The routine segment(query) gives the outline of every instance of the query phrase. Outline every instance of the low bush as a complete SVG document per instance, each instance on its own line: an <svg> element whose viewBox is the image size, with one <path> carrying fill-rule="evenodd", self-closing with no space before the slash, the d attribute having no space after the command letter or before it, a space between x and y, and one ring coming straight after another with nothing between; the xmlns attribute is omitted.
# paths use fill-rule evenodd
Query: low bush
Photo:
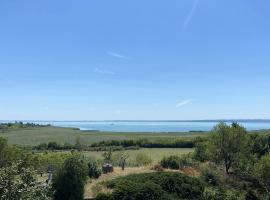
<svg viewBox="0 0 270 200"><path fill-rule="evenodd" d="M179 158L180 157L176 156L172 155L174 156L165 157L162 159L160 163L163 168L175 169L179 169L180 165L179 167Z"/></svg>
<svg viewBox="0 0 270 200"><path fill-rule="evenodd" d="M96 196L96 200L113 200L113 198L111 194L109 193L105 194L107 193L100 193Z"/></svg>
<svg viewBox="0 0 270 200"><path fill-rule="evenodd" d="M195 162L189 153L188 155L176 156L175 155L166 157L163 158L160 163L163 168L172 169L185 169L183 168L194 166L196 164L196 160Z"/></svg>
<svg viewBox="0 0 270 200"><path fill-rule="evenodd" d="M107 182L107 187L113 189L112 196L118 200L125 199L135 199L133 200L142 199L178 199L201 199L204 189L204 185L199 179L191 177L185 175L180 173L168 172L152 172L154 173L135 174L122 177ZM145 196L140 196L142 192ZM151 196L147 196L147 194L151 194Z"/></svg>
<svg viewBox="0 0 270 200"><path fill-rule="evenodd" d="M141 183L139 183L131 181L124 181L120 183L119 183L115 189L112 194L113 199L118 200L132 199L133 200L141 200L145 199L150 200L161 200L165 198L161 197L164 195L164 191L162 190L161 186L152 182L148 182L148 181Z"/></svg>
<svg viewBox="0 0 270 200"><path fill-rule="evenodd" d="M91 179L92 178L96 179L100 177L102 172L101 169L100 169L95 161L90 161L88 164L88 175Z"/></svg>
<svg viewBox="0 0 270 200"><path fill-rule="evenodd" d="M200 178L207 184L211 185L216 186L218 185L220 180L218 179L220 179L219 175L217 171L211 168L212 169L208 168L206 168L202 170Z"/></svg>
<svg viewBox="0 0 270 200"><path fill-rule="evenodd" d="M246 200L247 198L247 196L245 192L233 189L228 189L228 190L220 188L210 187L206 187L203 194L203 200L222 200ZM256 199L251 199L253 200L257 199L255 198Z"/></svg>

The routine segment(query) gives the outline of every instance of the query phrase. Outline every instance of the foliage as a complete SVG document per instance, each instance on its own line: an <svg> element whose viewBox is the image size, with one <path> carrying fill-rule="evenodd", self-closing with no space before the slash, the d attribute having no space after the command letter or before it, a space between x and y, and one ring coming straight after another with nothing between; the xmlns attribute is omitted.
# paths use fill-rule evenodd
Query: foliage
<svg viewBox="0 0 270 200"><path fill-rule="evenodd" d="M120 199L132 199L137 197L137 193L141 193L144 191L143 188L147 188L148 192L154 195L148 198L156 199L155 198L156 193L151 193L152 188L156 188L154 192L158 192L158 194L161 189L162 194L173 197L177 197L177 199L197 199L201 198L204 189L204 185L201 181L196 178L189 177L183 174L170 172L153 172L155 173L136 174L130 175L123 177L118 178L108 182L107 185L108 187L113 189L112 197L116 197L114 195Z"/></svg>
<svg viewBox="0 0 270 200"><path fill-rule="evenodd" d="M163 168L178 169L180 168L179 163L179 158L180 157L176 156L172 155L174 156L164 157L163 158L160 163Z"/></svg>
<svg viewBox="0 0 270 200"><path fill-rule="evenodd" d="M195 162L191 157L189 154L187 155L178 156L172 155L174 156L163 157L163 158L160 163L163 168L174 169L182 169L186 167L192 166L196 163Z"/></svg>
<svg viewBox="0 0 270 200"><path fill-rule="evenodd" d="M38 127L45 127L50 126L49 124L45 125L43 125L32 123L24 123L20 121L14 121L16 122L2 123L0 125L0 130L1 132L5 132L11 130L25 129L29 128Z"/></svg>
<svg viewBox="0 0 270 200"><path fill-rule="evenodd" d="M217 172L218 171L212 168L208 167L206 168L204 168L201 173L201 178L200 176L201 180L202 180L206 183L210 185L216 186L219 185L220 181L219 178L220 180L219 173Z"/></svg>
<svg viewBox="0 0 270 200"><path fill-rule="evenodd" d="M138 183L131 181L126 181L119 184L117 186L113 192L112 197L116 200L122 200L126 199L139 200L145 199L150 200L162 200L164 195L164 193L160 185L150 182L149 183L146 179L146 182L138 184Z"/></svg>
<svg viewBox="0 0 270 200"><path fill-rule="evenodd" d="M265 189L267 192L268 194L270 191L270 154L263 156L259 161L259 162L255 164L254 169L254 173L257 178L261 184Z"/></svg>
<svg viewBox="0 0 270 200"><path fill-rule="evenodd" d="M57 200L81 200L83 199L84 189L84 185L86 181L87 177L87 169L86 165L82 162L82 160L77 157L73 157L66 160L63 167L59 170L53 178L53 184L52 184L54 191L54 199Z"/></svg>
<svg viewBox="0 0 270 200"><path fill-rule="evenodd" d="M100 168L98 166L96 162L97 161L90 161L88 164L88 175L90 178L94 178L96 179L100 177L102 172Z"/></svg>
<svg viewBox="0 0 270 200"><path fill-rule="evenodd" d="M65 145L59 144L61 143L53 142L52 141L48 143L41 143L37 145L32 148L34 150L44 151L45 150L69 150L76 149L77 147L76 145L72 145L72 144L66 142L66 143L63 144Z"/></svg>
<svg viewBox="0 0 270 200"><path fill-rule="evenodd" d="M35 199L44 200L49 200L48 189L38 183L35 176L35 172L32 168L28 168L20 167L22 163L18 162L17 163L13 163L7 168L3 168L5 167L0 168L0 199L5 200L17 199L32 200L37 200Z"/></svg>
<svg viewBox="0 0 270 200"><path fill-rule="evenodd" d="M206 200L241 200L246 200L246 196L245 193L237 190L232 189L226 190L220 188L210 187L206 187L203 194L203 199Z"/></svg>
<svg viewBox="0 0 270 200"><path fill-rule="evenodd" d="M94 143L90 146L93 147L113 147L120 146L125 148L129 147L133 147L152 148L193 148L195 144L195 142L193 139L185 138L186 139L168 140L164 140L150 141L146 139L132 140L109 140L103 141L96 143Z"/></svg>
<svg viewBox="0 0 270 200"><path fill-rule="evenodd" d="M255 154L257 158L260 158L268 153L269 153L270 147L270 136L268 135L260 135L257 133L253 134L250 134L249 137L249 144L251 147L251 152L254 156Z"/></svg>
<svg viewBox="0 0 270 200"><path fill-rule="evenodd" d="M197 161L203 162L211 159L210 157L209 146L210 146L208 141L199 141L201 142L196 142L194 154L194 159L199 160Z"/></svg>
<svg viewBox="0 0 270 200"><path fill-rule="evenodd" d="M211 142L212 142L209 148L210 153L211 151L213 161L217 163L222 162L224 165L227 173L229 173L230 168L237 162L240 156L244 154L247 155L249 150L248 146L248 142L245 128L242 127L236 123L234 123L230 126L225 124L226 123L219 123L214 129L211 134Z"/></svg>
<svg viewBox="0 0 270 200"><path fill-rule="evenodd" d="M74 151L74 153L66 152L68 153L60 153L48 152L44 152L46 153L37 154L36 158L37 160L35 166L35 167L39 172L43 172L43 173L47 172L48 168L50 168L54 171L56 171L60 169L66 160L77 155ZM32 164L34 164L33 162Z"/></svg>
<svg viewBox="0 0 270 200"><path fill-rule="evenodd" d="M104 193L100 193L96 196L96 200L113 200L113 198L111 194L109 192L108 194Z"/></svg>

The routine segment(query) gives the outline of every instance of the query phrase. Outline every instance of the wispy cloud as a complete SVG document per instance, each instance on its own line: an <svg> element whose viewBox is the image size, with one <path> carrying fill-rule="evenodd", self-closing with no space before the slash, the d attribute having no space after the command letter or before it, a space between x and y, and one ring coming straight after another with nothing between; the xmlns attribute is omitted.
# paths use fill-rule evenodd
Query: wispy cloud
<svg viewBox="0 0 270 200"><path fill-rule="evenodd" d="M176 108L182 107L190 103L192 100L184 100L182 101L181 101L176 104Z"/></svg>
<svg viewBox="0 0 270 200"><path fill-rule="evenodd" d="M199 2L199 0L194 0L193 3L192 7L187 16L186 17L186 18L183 25L183 30L184 32L191 21L193 17L196 12Z"/></svg>
<svg viewBox="0 0 270 200"><path fill-rule="evenodd" d="M123 59L127 59L131 58L129 57L125 55L124 55L114 52L109 51L108 53L107 51L108 55L118 58Z"/></svg>
<svg viewBox="0 0 270 200"><path fill-rule="evenodd" d="M101 74L114 75L115 75L115 72L108 70L104 69L96 68L92 71L99 74Z"/></svg>

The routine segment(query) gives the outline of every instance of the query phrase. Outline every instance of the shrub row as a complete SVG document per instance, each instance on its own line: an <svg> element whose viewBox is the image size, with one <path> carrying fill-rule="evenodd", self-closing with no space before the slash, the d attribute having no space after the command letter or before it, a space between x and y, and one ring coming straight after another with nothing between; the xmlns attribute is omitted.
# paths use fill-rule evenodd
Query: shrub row
<svg viewBox="0 0 270 200"><path fill-rule="evenodd" d="M179 156L173 155L171 156L165 157L161 160L160 164L163 168L172 169L182 169L186 167L193 166L197 163L196 162L190 155L185 155Z"/></svg>
<svg viewBox="0 0 270 200"><path fill-rule="evenodd" d="M166 140L154 141L150 141L146 139L142 139L138 140L113 140L103 141L96 143L92 144L91 147L111 146L118 146L127 147L136 146L146 148L193 148L195 145L195 140L193 139L180 139L172 141L173 140Z"/></svg>

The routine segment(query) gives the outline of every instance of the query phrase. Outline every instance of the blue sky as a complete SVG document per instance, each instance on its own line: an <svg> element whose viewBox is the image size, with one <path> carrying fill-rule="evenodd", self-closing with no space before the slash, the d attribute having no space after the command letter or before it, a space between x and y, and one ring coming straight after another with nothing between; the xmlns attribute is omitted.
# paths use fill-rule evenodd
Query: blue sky
<svg viewBox="0 0 270 200"><path fill-rule="evenodd" d="M270 118L270 81L269 77L270 73L270 0L250 0L135 0L131 1L123 0L106 1L102 0L1 0L0 8L0 119L77 120L134 119L193 119Z"/></svg>

